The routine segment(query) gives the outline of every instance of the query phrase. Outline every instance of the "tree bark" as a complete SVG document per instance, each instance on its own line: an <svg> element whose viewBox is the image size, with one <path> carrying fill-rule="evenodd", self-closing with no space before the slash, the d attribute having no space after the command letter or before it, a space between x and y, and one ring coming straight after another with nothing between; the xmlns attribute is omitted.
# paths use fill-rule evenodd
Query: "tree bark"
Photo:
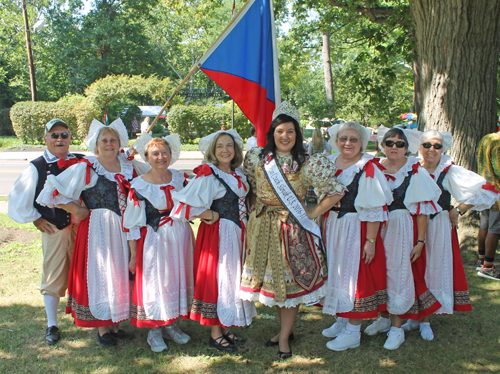
<svg viewBox="0 0 500 374"><path fill-rule="evenodd" d="M451 151L456 163L472 170L477 170L476 152L480 139L486 134L496 131L496 110L497 74L500 46L500 1L478 0L410 0L410 7L415 26L422 98L420 116L421 128L453 132L453 145Z"/></svg>
<svg viewBox="0 0 500 374"><path fill-rule="evenodd" d="M330 33L323 33L322 36L323 41L322 52L323 61L324 69L325 85L326 93L326 101L328 108L328 113L331 118L335 118L334 92L332 74L330 54Z"/></svg>
<svg viewBox="0 0 500 374"><path fill-rule="evenodd" d="M25 0L22 0L22 10L25 30L26 46L27 51L30 80L31 93L32 101L37 101L37 96L36 79L35 68L33 59L33 55L31 46L30 33L29 22L27 12L27 5Z"/></svg>

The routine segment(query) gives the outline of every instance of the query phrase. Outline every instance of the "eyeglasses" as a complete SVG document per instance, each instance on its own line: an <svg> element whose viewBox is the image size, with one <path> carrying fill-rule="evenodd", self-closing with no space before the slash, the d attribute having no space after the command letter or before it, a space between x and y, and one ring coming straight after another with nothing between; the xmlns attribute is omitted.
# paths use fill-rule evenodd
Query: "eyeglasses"
<svg viewBox="0 0 500 374"><path fill-rule="evenodd" d="M429 142L425 142L427 143L422 143L422 146L427 149L431 149L429 148L434 147L434 149L438 150L443 148L443 145L441 143L437 143L433 144Z"/></svg>
<svg viewBox="0 0 500 374"><path fill-rule="evenodd" d="M61 133L51 133L50 136L52 139L58 139L60 136L62 139L66 139L69 138L69 134L65 132Z"/></svg>
<svg viewBox="0 0 500 374"><path fill-rule="evenodd" d="M402 141L396 141L396 142L392 140L386 140L385 142L385 146L391 148L392 148L395 144L397 148L405 148L406 146L406 142Z"/></svg>
<svg viewBox="0 0 500 374"><path fill-rule="evenodd" d="M357 138L352 138L342 137L338 139L341 143L346 143L348 140L351 144L355 144L360 140Z"/></svg>

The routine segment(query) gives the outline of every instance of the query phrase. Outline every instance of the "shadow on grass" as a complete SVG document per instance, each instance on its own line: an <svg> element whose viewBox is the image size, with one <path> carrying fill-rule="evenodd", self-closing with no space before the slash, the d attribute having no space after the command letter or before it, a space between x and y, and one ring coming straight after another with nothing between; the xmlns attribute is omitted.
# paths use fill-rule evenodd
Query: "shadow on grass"
<svg viewBox="0 0 500 374"><path fill-rule="evenodd" d="M325 346L328 339L321 336L321 330L333 323L333 318L322 314L318 307L301 308L294 330L295 339L291 344L294 357L286 362L278 360L277 347L265 347L263 343L278 332L279 325L273 309L261 305L258 309L259 313L251 327L231 329L234 333L247 339L247 343L234 354L224 354L208 346L209 328L190 321L179 321L179 327L193 338L188 344L182 346L167 340L169 350L159 354L153 353L146 342L147 329L138 329L126 322L120 326L134 337L129 341L119 341L116 347L106 349L99 346L96 341L96 330L76 327L69 316L60 314L60 328L64 337L60 343L51 347L44 344L45 322L45 312L42 305L13 304L0 306L0 361L2 373L61 373L184 373L188 372L211 373L270 373L275 372L314 373L383 373L387 372L408 373L464 373L500 370L499 329L500 320L499 313L500 285L476 277L471 279L471 294L481 295L474 300L474 313L457 313L451 316L433 316L431 321L436 337L432 342L423 341L417 331L407 333L405 342L397 351L386 351L382 347L386 337L382 334L372 337L362 336L360 348L343 352L331 352ZM364 321L363 329L370 322Z"/></svg>

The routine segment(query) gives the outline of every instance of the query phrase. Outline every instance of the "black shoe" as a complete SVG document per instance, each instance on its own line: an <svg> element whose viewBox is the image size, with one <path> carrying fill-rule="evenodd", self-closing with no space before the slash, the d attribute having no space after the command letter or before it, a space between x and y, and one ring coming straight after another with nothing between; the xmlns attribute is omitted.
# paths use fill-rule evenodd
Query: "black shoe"
<svg viewBox="0 0 500 374"><path fill-rule="evenodd" d="M233 333L229 332L227 334L223 334L224 339L227 340L230 344L235 345L243 345L245 344L245 340L242 338L235 336Z"/></svg>
<svg viewBox="0 0 500 374"><path fill-rule="evenodd" d="M237 349L236 348L235 346L231 344L226 340L229 344L227 345L223 345L224 340L225 340L224 336L221 336L215 339L211 337L210 337L209 341L209 345L210 345L216 348L221 351L229 352L233 352Z"/></svg>
<svg viewBox="0 0 500 374"><path fill-rule="evenodd" d="M292 357L292 353L291 348L289 352L280 352L282 351L278 350L278 355L280 358L281 359L290 359Z"/></svg>
<svg viewBox="0 0 500 374"><path fill-rule="evenodd" d="M57 344L61 337L60 334L59 330L57 326L51 326L46 329L45 340L48 345L53 345Z"/></svg>
<svg viewBox="0 0 500 374"><path fill-rule="evenodd" d="M111 336L114 338L122 339L122 340L126 339L129 340L133 337L122 329L120 329L116 332L110 331Z"/></svg>
<svg viewBox="0 0 500 374"><path fill-rule="evenodd" d="M265 346L270 347L277 346L279 343L279 341L277 341L275 342L270 339L265 344ZM293 331L289 336L288 340L291 341L295 340L294 339L294 336Z"/></svg>
<svg viewBox="0 0 500 374"><path fill-rule="evenodd" d="M110 347L116 344L113 338L110 333L106 333L101 336L99 333L99 331L97 331L97 339L99 344L104 347Z"/></svg>

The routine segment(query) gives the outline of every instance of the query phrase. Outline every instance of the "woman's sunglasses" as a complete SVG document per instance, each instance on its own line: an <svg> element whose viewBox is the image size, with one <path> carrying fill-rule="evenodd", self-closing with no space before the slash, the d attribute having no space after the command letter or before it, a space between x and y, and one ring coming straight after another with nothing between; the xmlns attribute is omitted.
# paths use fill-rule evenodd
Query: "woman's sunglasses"
<svg viewBox="0 0 500 374"><path fill-rule="evenodd" d="M65 132L61 133L51 133L50 136L52 139L58 139L60 136L62 139L66 139L69 138L69 134Z"/></svg>
<svg viewBox="0 0 500 374"><path fill-rule="evenodd" d="M396 141L396 142L392 140L386 140L385 142L385 146L391 148L392 148L395 144L397 148L405 148L406 146L406 142L402 141Z"/></svg>
<svg viewBox="0 0 500 374"><path fill-rule="evenodd" d="M427 143L422 143L422 146L427 149L431 149L429 148L434 147L434 149L438 150L443 148L443 145L441 143L437 143L433 144L429 142L425 142Z"/></svg>

